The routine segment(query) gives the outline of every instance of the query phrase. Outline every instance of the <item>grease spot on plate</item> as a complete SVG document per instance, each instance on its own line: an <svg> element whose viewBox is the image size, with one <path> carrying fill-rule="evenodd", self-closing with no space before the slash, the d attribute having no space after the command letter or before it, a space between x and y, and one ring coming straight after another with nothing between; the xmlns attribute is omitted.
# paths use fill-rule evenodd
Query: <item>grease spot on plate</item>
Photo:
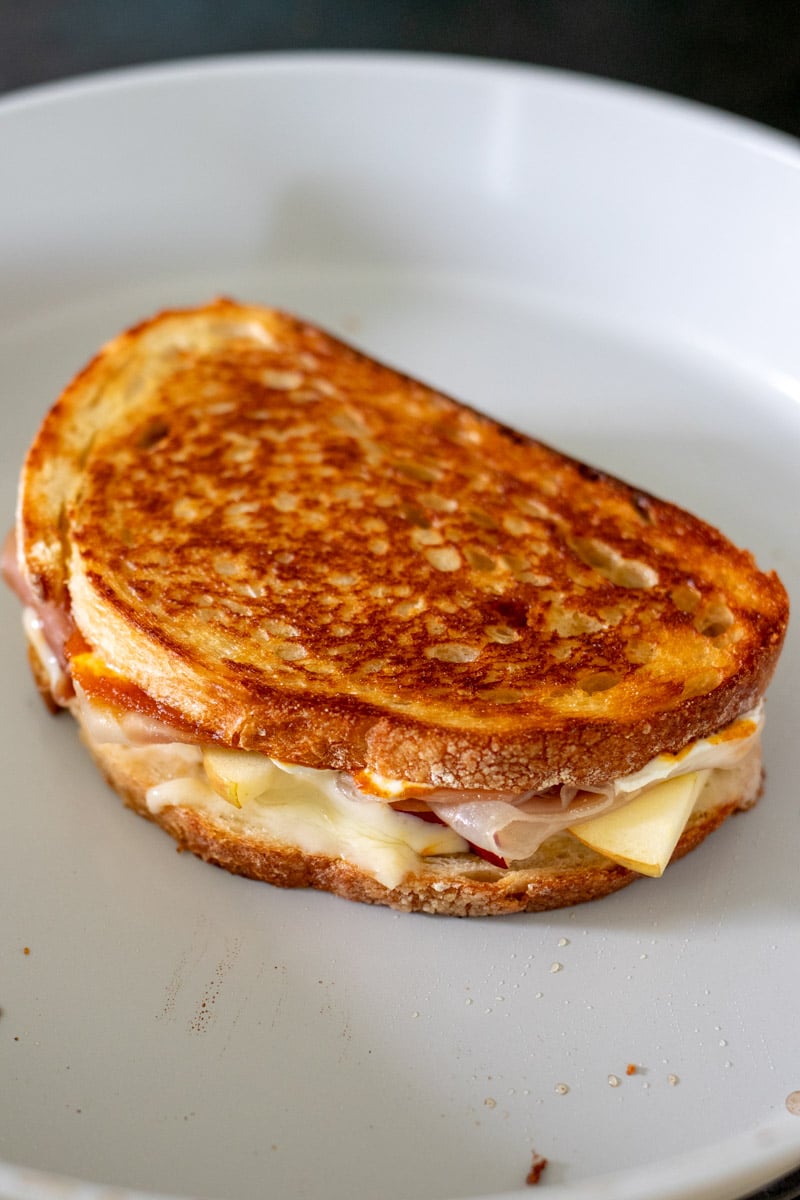
<svg viewBox="0 0 800 1200"><path fill-rule="evenodd" d="M207 984L189 1027L191 1032L198 1033L205 1033L210 1025L215 1014L215 1006L225 978L233 966L238 956L240 949L240 943L238 939L234 939L224 956L217 965L213 977Z"/></svg>

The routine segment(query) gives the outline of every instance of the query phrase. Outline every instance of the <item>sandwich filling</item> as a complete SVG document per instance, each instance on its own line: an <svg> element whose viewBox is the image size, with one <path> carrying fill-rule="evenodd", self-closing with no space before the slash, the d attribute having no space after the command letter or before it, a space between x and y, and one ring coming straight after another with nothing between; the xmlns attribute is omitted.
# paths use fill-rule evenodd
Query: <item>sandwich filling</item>
<svg viewBox="0 0 800 1200"><path fill-rule="evenodd" d="M695 806L714 804L734 775L757 749L760 714L754 711L721 733L722 741L704 740L692 744L685 760L718 764L685 771L673 755L660 755L644 769L655 780L630 791L625 788L635 777L616 781L603 793L583 793L569 803L552 796L440 803L429 799L427 808L411 813L359 790L349 774L278 762L256 753L180 744L174 776L147 789L147 808L154 815L170 806L187 806L241 829L248 829L307 851L348 859L391 889L419 870L423 858L473 853L500 869L521 869L549 837L568 831L578 837L601 815L624 809L636 799L665 797L673 781L682 785L683 821L674 826L668 858ZM140 748L140 753L170 756L177 750L175 744ZM250 782L253 792L240 800L242 777ZM219 754L233 757L219 770Z"/></svg>
<svg viewBox="0 0 800 1200"><path fill-rule="evenodd" d="M91 748L107 748L156 780L146 791L146 806L154 817L168 807L187 807L232 830L296 846L305 852L347 859L390 889L418 871L427 857L474 854L501 870L522 868L548 838L566 832L645 874L660 875L694 809L717 802L760 755L763 703L719 731L689 744L676 753L660 753L637 772L590 788L565 785L542 792L510 792L449 789L384 777L368 770L352 774L283 762L255 752L220 747L165 717L154 704L148 713L143 693L122 679L75 634L57 653L43 615L26 605L23 618L27 639L54 702L73 711ZM627 827L656 814L656 832L649 833L651 853L637 856L624 848L635 841ZM620 812L610 839L604 820Z"/></svg>

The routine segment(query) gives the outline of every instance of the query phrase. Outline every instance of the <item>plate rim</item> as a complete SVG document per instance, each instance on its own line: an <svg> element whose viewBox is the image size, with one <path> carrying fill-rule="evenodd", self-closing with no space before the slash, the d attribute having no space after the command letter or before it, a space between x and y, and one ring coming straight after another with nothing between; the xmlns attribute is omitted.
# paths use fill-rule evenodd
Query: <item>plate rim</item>
<svg viewBox="0 0 800 1200"><path fill-rule="evenodd" d="M200 75L221 77L253 72L317 73L321 68L342 73L357 69L406 73L410 70L492 77L502 74L521 80L536 80L557 89L598 92L626 106L631 103L695 124L706 124L711 131L751 144L753 148L783 159L800 168L800 138L756 120L695 99L653 87L588 72L518 60L466 54L384 49L304 49L272 51L249 51L166 58L162 60L93 69L0 92L0 118L18 108L47 105L107 91L178 83Z"/></svg>

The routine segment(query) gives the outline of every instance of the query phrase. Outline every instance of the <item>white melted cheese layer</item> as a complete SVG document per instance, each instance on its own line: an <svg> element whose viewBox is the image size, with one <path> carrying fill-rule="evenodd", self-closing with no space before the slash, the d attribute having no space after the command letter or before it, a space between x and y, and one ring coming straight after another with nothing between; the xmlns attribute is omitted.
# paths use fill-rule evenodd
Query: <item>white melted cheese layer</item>
<svg viewBox="0 0 800 1200"><path fill-rule="evenodd" d="M149 788L146 797L147 808L154 816L168 806L185 806L200 811L232 831L245 837L265 839L297 848L308 854L321 854L345 860L364 870L389 889L398 886L408 875L419 869L420 859L430 855L450 855L468 852L468 844L450 828L395 811L387 805L350 799L338 787L339 772L275 763L272 783L267 792L239 808L222 798L210 785L202 768L202 752L198 749L193 772Z"/></svg>
<svg viewBox="0 0 800 1200"><path fill-rule="evenodd" d="M586 796L571 806L549 814L525 812L525 806L488 801L436 806L437 813L452 823L437 825L394 809L377 799L343 792L340 772L292 765L262 758L268 769L265 791L239 807L222 797L210 783L204 768L202 747L172 746L137 747L134 753L167 756L177 753L175 776L150 788L146 796L147 809L155 815L170 806L191 807L240 836L285 844L309 854L322 854L351 862L391 889L419 868L422 857L466 853L470 842L518 863L530 857L547 838L634 798L676 776L702 770L708 774L695 808L711 803L729 787L746 759L757 747L762 721L760 709L738 720L749 722L753 729L744 736L701 739L678 755L660 755L639 772L611 786L608 795Z"/></svg>
<svg viewBox="0 0 800 1200"><path fill-rule="evenodd" d="M56 655L52 650L46 640L44 633L44 622L32 607L24 606L22 614L23 626L25 634L29 644L37 656L46 673L51 693L55 698L65 686L67 678Z"/></svg>

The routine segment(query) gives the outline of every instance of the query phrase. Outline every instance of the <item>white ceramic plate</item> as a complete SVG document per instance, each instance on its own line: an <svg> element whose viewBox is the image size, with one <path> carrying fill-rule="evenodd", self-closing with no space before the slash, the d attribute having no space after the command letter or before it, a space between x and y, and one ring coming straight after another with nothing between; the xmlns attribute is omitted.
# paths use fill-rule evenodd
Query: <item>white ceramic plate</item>
<svg viewBox="0 0 800 1200"><path fill-rule="evenodd" d="M20 1198L106 1196L94 1184L191 1197L424 1200L522 1194L533 1149L551 1161L540 1188L553 1196L731 1200L800 1162L800 1118L786 1104L800 1086L798 859L798 637L792 632L768 705L766 798L658 881L643 881L605 902L548 915L465 921L409 916L238 880L175 851L167 836L125 811L88 765L69 721L48 718L28 681L15 600L3 594L3 799L0 834L0 1194ZM800 156L794 143L702 110L628 90L533 70L446 60L312 56L228 60L133 72L10 98L0 105L0 252L1 508L11 522L17 466L45 406L104 338L161 306L204 301L217 292L294 309L470 402L695 510L753 549L797 593L800 496Z"/></svg>

